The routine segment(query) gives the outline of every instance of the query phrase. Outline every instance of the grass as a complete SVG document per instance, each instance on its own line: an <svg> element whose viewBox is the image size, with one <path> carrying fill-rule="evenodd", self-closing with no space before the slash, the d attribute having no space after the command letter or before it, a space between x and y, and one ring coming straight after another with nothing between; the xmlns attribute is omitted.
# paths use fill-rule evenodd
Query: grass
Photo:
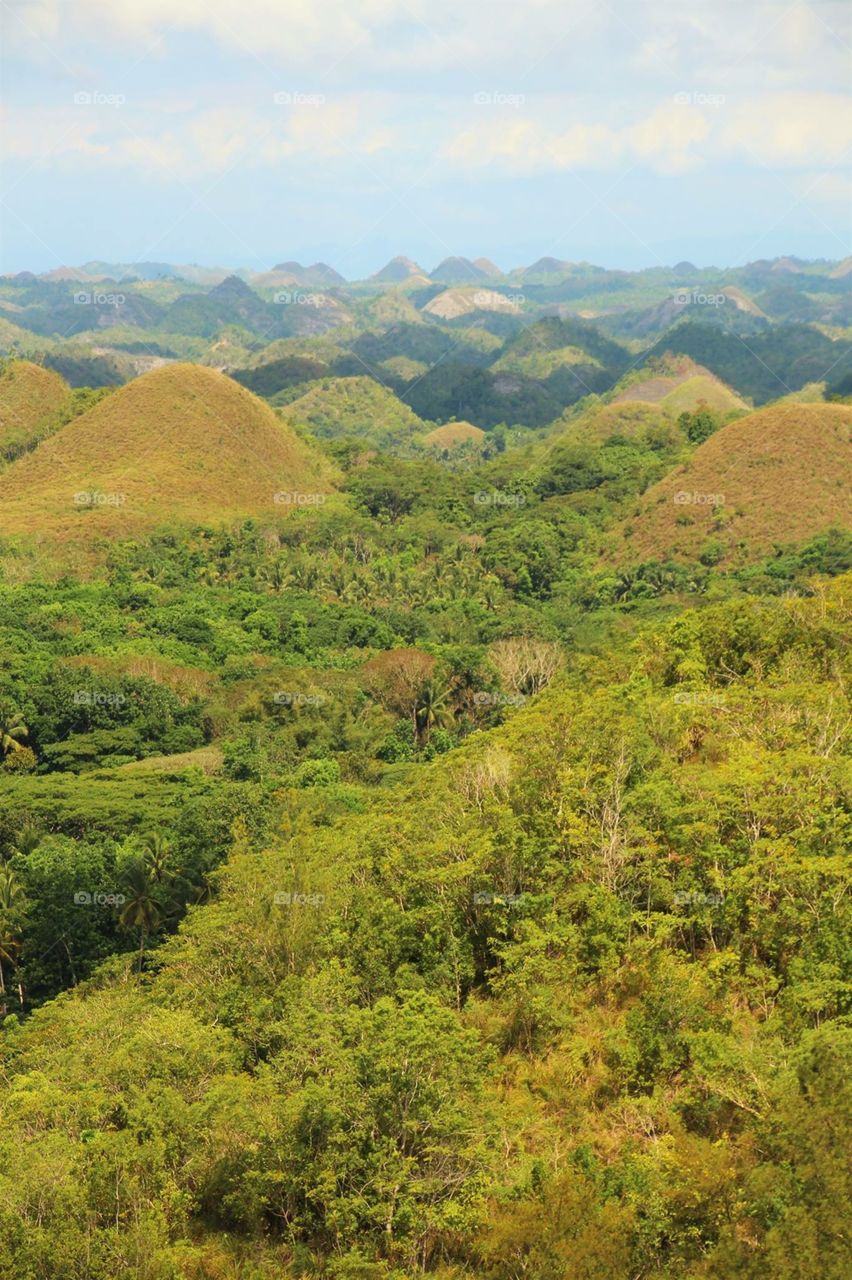
<svg viewBox="0 0 852 1280"><path fill-rule="evenodd" d="M630 400L659 405L675 416L685 411L695 411L702 403L715 412L727 413L745 409L748 405L739 395L711 372L688 357L675 357L669 356L655 362L649 374L644 371L630 375L615 398L615 403Z"/></svg>
<svg viewBox="0 0 852 1280"><path fill-rule="evenodd" d="M275 500L279 492L325 494L333 488L333 473L329 464L306 444L267 405L223 375L199 366L175 364L141 376L62 428L0 476L4 535L44 541L104 550L117 538L137 535L158 528L200 523L219 526L253 516L281 517L296 507Z"/></svg>
<svg viewBox="0 0 852 1280"><path fill-rule="evenodd" d="M423 439L423 443L433 449L442 450L450 449L461 446L467 443L480 444L487 434L482 429L464 421L462 422L451 422L437 428L426 435Z"/></svg>
<svg viewBox="0 0 852 1280"><path fill-rule="evenodd" d="M305 424L316 437L327 438L356 437L380 446L407 443L428 429L424 421L392 392L367 376L330 378L314 383L308 391L284 407L281 412L285 419Z"/></svg>
<svg viewBox="0 0 852 1280"><path fill-rule="evenodd" d="M852 524L852 467L850 463L850 433L852 429L852 407L838 404L787 404L768 407L728 423L697 449L693 457L647 491L635 512L618 530L611 557L614 562L704 558L705 563L757 561L776 544L800 542L832 528Z"/></svg>
<svg viewBox="0 0 852 1280"><path fill-rule="evenodd" d="M28 448L40 435L41 424L58 410L71 395L71 388L57 373L25 360L12 360L0 373L0 456L12 457Z"/></svg>
<svg viewBox="0 0 852 1280"><path fill-rule="evenodd" d="M567 441L589 443L602 443L615 436L627 439L645 438L649 430L666 426L674 439L681 436L674 417L661 405L638 400L620 399L613 403L597 406L575 417L566 416L566 425L553 436L554 441Z"/></svg>

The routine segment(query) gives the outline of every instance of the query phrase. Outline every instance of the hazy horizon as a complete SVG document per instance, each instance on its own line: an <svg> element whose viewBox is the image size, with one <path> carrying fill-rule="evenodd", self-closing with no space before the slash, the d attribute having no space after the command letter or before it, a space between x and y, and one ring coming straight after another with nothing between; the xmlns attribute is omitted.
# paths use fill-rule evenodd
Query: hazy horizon
<svg viewBox="0 0 852 1280"><path fill-rule="evenodd" d="M2 6L5 55L4 180L0 269L41 271L91 260L197 262L262 268L286 258L330 260L348 278L360 279L400 252L428 266L451 254L492 257L504 270L546 255L632 270L684 260L719 266L784 255L838 260L850 253L852 115L848 111L850 8L832 0L785 5L766 0L749 7L713 1L622 3L600 9L575 0L541 0L527 8L471 2L461 13L444 0L274 5L267 0L244 0L237 32L226 0L153 0L142 6L132 0L20 0Z"/></svg>
<svg viewBox="0 0 852 1280"><path fill-rule="evenodd" d="M132 259L121 257L109 258L94 254L78 261L67 261L54 268L19 265L3 272L7 276L28 272L38 275L61 266L74 269L93 263L124 266L158 263L171 267L193 267L227 271L235 273L268 271L285 262L297 262L305 267L319 263L332 267L345 277L347 283L364 283L395 258L405 258L414 262L428 274L435 270L445 258L488 259L505 276L527 269L541 258L555 256L529 249L525 258L515 260L509 265L497 255L472 249L467 252L447 254L439 260L401 250L390 252L384 257L364 258L367 264L363 274L350 275L339 269L344 252L335 253L334 246L317 249L305 248L287 253L269 254L255 265L242 261L211 260L187 257ZM565 258L560 260L575 266L583 265L607 271L622 271L633 274L657 269L672 270L683 262L700 272L713 271L725 272L735 270L747 264L739 262L713 261L696 261L695 257L684 256L678 259L628 265L618 261L603 261L584 258ZM813 256L782 250L761 260L772 261L789 258L798 262L814 264L840 262L842 258L823 255Z"/></svg>

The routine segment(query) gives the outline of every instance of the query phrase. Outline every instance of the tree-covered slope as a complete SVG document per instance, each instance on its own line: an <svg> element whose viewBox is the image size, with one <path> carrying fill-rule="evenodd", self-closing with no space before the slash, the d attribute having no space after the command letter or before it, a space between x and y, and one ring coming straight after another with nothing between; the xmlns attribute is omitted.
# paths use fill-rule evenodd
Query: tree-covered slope
<svg viewBox="0 0 852 1280"><path fill-rule="evenodd" d="M844 780L847 581L815 586L813 599L741 600L683 615L601 658L576 658L565 675L508 721L427 767L403 794L374 795L365 812L333 818L283 805L273 838L254 840L240 821L213 901L197 908L140 979L134 958L119 959L83 988L5 1031L0 1178L0 1259L4 1272L33 1278L341 1276L402 1279L426 1271L445 1280L592 1277L614 1280L840 1280L845 1275L843 1122L848 1113L849 1059Z"/></svg>

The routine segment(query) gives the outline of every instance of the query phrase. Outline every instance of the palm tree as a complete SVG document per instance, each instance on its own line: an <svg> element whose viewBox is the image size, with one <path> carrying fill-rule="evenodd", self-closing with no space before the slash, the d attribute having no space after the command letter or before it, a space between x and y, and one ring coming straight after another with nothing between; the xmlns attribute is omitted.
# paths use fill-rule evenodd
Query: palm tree
<svg viewBox="0 0 852 1280"><path fill-rule="evenodd" d="M628 598L636 582L636 575L634 571L630 570L625 570L618 576L613 593L613 598L617 603Z"/></svg>
<svg viewBox="0 0 852 1280"><path fill-rule="evenodd" d="M283 558L277 557L269 562L260 566L257 572L258 580L271 586L276 592L280 592L286 586L288 573L286 563Z"/></svg>
<svg viewBox="0 0 852 1280"><path fill-rule="evenodd" d="M145 867L152 881L160 883L170 875L169 864L171 860L172 846L167 837L161 832L155 832L147 835L143 841L143 855Z"/></svg>
<svg viewBox="0 0 852 1280"><path fill-rule="evenodd" d="M0 1007L4 1016L7 1011L5 974L3 968L3 961L14 966L21 947L20 933L26 908L24 888L16 873L5 863L0 866ZM20 984L18 988L20 1002L23 1006L23 995Z"/></svg>
<svg viewBox="0 0 852 1280"><path fill-rule="evenodd" d="M432 677L428 677L417 690L414 714L415 739L418 745L422 745L427 741L432 728L445 727L451 724L453 719L452 709L450 705L450 687L440 683Z"/></svg>
<svg viewBox="0 0 852 1280"><path fill-rule="evenodd" d="M32 817L28 816L22 821L18 830L10 843L10 850L13 855L20 855L26 857L36 849L42 840L42 831Z"/></svg>
<svg viewBox="0 0 852 1280"><path fill-rule="evenodd" d="M139 951L138 970L140 974L143 966L146 940L159 925L162 918L162 906L153 895L149 870L144 861L138 861L131 864L126 875L126 887L128 891L119 918L121 925L129 929L139 928Z"/></svg>
<svg viewBox="0 0 852 1280"><path fill-rule="evenodd" d="M12 752L23 750L24 742L29 737L29 730L20 717L19 713L9 705L0 707L0 755L3 759Z"/></svg>

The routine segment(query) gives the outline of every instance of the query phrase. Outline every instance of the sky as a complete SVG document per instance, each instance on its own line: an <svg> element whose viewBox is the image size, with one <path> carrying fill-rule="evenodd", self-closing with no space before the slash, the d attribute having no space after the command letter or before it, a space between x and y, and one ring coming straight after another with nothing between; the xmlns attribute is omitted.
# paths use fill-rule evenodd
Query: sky
<svg viewBox="0 0 852 1280"><path fill-rule="evenodd" d="M488 256L505 270L547 256L633 270L686 260L725 267L783 254L837 260L852 252L852 4L844 0L522 0L9 0L0 0L3 58L0 271L42 270L94 260L191 262L262 270L284 260L329 261L349 279L363 278L395 254L409 255L428 271L447 255Z"/></svg>

